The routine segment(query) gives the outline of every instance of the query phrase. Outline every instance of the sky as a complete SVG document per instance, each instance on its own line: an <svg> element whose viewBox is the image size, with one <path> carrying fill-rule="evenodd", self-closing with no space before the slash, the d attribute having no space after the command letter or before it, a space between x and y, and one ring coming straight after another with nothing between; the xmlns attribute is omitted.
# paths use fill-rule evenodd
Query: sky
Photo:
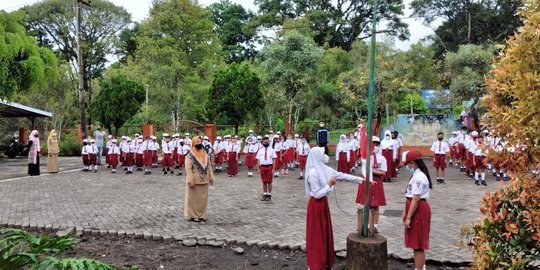
<svg viewBox="0 0 540 270"><path fill-rule="evenodd" d="M395 47L402 50L408 50L411 44L418 42L421 39L429 35L433 34L433 30L429 27L423 25L421 20L408 18L402 20L409 24L410 38L406 41L395 40ZM132 14L132 19L136 21L140 21L147 17L152 0L109 0L117 5L124 7L128 12ZM22 7L40 1L38 0L0 0L0 10L4 10L10 12L18 9ZM240 4L246 8L255 11L257 10L253 0L231 0L232 2ZM203 6L207 6L220 0L199 0L199 4ZM403 17L410 17L410 10L408 9L409 3L413 0L403 0L407 8ZM440 23L440 21L436 21L431 26L434 30Z"/></svg>

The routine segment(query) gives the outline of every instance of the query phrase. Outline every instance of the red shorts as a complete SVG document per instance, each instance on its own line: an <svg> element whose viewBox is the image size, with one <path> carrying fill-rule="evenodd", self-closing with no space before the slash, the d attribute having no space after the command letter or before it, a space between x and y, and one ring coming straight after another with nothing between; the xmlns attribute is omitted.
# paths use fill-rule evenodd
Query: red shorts
<svg viewBox="0 0 540 270"><path fill-rule="evenodd" d="M301 170L305 170L307 160L307 156L298 155L299 167Z"/></svg>
<svg viewBox="0 0 540 270"><path fill-rule="evenodd" d="M251 168L255 167L256 163L255 157L256 155L256 153L247 153L245 157L245 165L246 167Z"/></svg>
<svg viewBox="0 0 540 270"><path fill-rule="evenodd" d="M433 165L435 169L443 169L443 171L446 167L446 156L444 155L440 155L438 154L434 156L434 161Z"/></svg>
<svg viewBox="0 0 540 270"><path fill-rule="evenodd" d="M220 152L216 154L215 153L214 159L214 163L217 164L222 164L224 161L224 152Z"/></svg>
<svg viewBox="0 0 540 270"><path fill-rule="evenodd" d="M153 151L151 150L146 150L143 155L144 155L143 159L144 161L144 165L147 166L151 166L153 162Z"/></svg>
<svg viewBox="0 0 540 270"><path fill-rule="evenodd" d="M172 153L172 156L173 162L177 163L178 161L178 151L177 153L178 148L176 147L175 147Z"/></svg>
<svg viewBox="0 0 540 270"><path fill-rule="evenodd" d="M109 152L109 148L105 148L105 160L107 164L111 164L110 163L109 157L110 159L108 152Z"/></svg>
<svg viewBox="0 0 540 270"><path fill-rule="evenodd" d="M138 154L138 152L135 156L135 162L136 166L140 168L141 167L143 167L144 163L144 155L142 154Z"/></svg>
<svg viewBox="0 0 540 270"><path fill-rule="evenodd" d="M110 156L109 154L109 163L113 169L117 169L116 168L118 164L119 155L115 154L111 154Z"/></svg>
<svg viewBox="0 0 540 270"><path fill-rule="evenodd" d="M133 153L126 153L124 165L130 167L134 165L135 163L134 156L136 155Z"/></svg>
<svg viewBox="0 0 540 270"><path fill-rule="evenodd" d="M416 211L411 219L410 228L406 228L404 235L405 246L414 249L429 250L429 236L430 232L431 212L429 204L426 200L420 200ZM407 216L410 206L412 200L407 199L406 202L405 212L405 216Z"/></svg>
<svg viewBox="0 0 540 270"><path fill-rule="evenodd" d="M89 161L88 165L96 165L97 157L97 155L95 154L89 154L88 157L88 163Z"/></svg>
<svg viewBox="0 0 540 270"><path fill-rule="evenodd" d="M183 167L185 163L185 159L186 157L187 156L183 155L178 154L178 158L177 163L178 161L178 166Z"/></svg>
<svg viewBox="0 0 540 270"><path fill-rule="evenodd" d="M465 144L459 143L458 146L458 157L462 159L465 159L467 156L467 152L468 152L464 145Z"/></svg>
<svg viewBox="0 0 540 270"><path fill-rule="evenodd" d="M474 159L475 159L474 170L484 170L486 169L486 165L483 162L485 157L483 156L475 156Z"/></svg>
<svg viewBox="0 0 540 270"><path fill-rule="evenodd" d="M172 158L172 154L170 153L166 154L163 154L162 159L162 167L164 168L173 167L174 165Z"/></svg>
<svg viewBox="0 0 540 270"><path fill-rule="evenodd" d="M88 166L89 164L89 156L87 155L82 155L83 164L84 166Z"/></svg>
<svg viewBox="0 0 540 270"><path fill-rule="evenodd" d="M152 162L155 164L157 164L158 160L158 151L154 150L153 149Z"/></svg>
<svg viewBox="0 0 540 270"><path fill-rule="evenodd" d="M270 185L273 181L273 166L271 165L263 165L259 166L260 173L262 182L265 183L270 183Z"/></svg>

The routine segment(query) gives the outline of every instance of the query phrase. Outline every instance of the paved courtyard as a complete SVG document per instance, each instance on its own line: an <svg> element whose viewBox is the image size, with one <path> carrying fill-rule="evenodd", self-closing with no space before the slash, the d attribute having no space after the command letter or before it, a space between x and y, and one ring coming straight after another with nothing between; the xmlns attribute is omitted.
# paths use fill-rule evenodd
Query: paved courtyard
<svg viewBox="0 0 540 270"><path fill-rule="evenodd" d="M144 176L142 171L128 176L122 173L111 174L102 166L98 173L85 173L75 169L80 158L60 158L62 173L51 175L45 173L37 177L17 176L25 173L24 160L19 160L19 167L14 166L15 161L0 160L0 169L10 171L13 177L2 176L0 182L0 225L47 228L48 229L74 227L85 233L130 235L158 239L195 239L216 240L276 248L305 248L305 219L307 198L304 194L304 182L297 180L298 170L287 176L275 179L272 202L260 202L261 185L259 177L247 178L245 168L241 167L240 176L231 179L224 173L218 174L214 185L210 188L208 221L204 223L192 223L183 219L184 177L167 175L162 175L160 169L154 169L152 176ZM431 248L427 254L429 259L441 262L462 262L473 261L469 250L462 250L456 245L461 225L479 218L479 204L485 192L497 190L503 182L496 182L493 177L488 176L488 187L476 186L455 169L449 169L446 185L435 185L430 200L432 211ZM411 258L412 251L403 247L403 226L400 219L408 173L403 170L396 181L384 184L388 205L383 208L379 226L381 234L388 238L388 253L404 259ZM356 230L356 210L358 206L354 202L358 186L350 183L337 183L336 194L332 194L329 201L332 213L336 250L344 250L346 246L346 236ZM46 169L42 163L42 172Z"/></svg>

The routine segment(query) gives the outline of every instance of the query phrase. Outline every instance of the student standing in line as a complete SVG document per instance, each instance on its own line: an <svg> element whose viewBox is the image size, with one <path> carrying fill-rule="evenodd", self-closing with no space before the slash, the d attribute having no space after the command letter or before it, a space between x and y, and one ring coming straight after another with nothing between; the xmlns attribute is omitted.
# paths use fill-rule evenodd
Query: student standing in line
<svg viewBox="0 0 540 270"><path fill-rule="evenodd" d="M262 144L263 148L259 149L256 156L257 161L257 165L263 186L263 194L260 201L270 201L272 196L272 191L273 173L275 169L275 165L274 161L277 157L277 153L270 145L270 141L268 137L264 137L262 140Z"/></svg>
<svg viewBox="0 0 540 270"><path fill-rule="evenodd" d="M444 133L440 131L437 135L437 140L432 145L430 150L434 153L433 160L434 161L433 165L435 169L437 181L437 184L446 184L444 179L445 175L446 161L446 155L450 150L448 145L444 140L443 142L444 137Z"/></svg>

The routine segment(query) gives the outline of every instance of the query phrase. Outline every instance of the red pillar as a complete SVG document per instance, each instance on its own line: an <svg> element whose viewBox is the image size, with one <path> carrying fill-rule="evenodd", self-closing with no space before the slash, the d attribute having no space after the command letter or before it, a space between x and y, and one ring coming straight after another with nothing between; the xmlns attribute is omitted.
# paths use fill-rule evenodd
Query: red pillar
<svg viewBox="0 0 540 270"><path fill-rule="evenodd" d="M78 143L82 143L83 138L81 126L79 123L77 126L77 137Z"/></svg>
<svg viewBox="0 0 540 270"><path fill-rule="evenodd" d="M144 125L143 126L143 130L142 132L143 138L149 137L153 135L153 125L151 124L146 124Z"/></svg>
<svg viewBox="0 0 540 270"><path fill-rule="evenodd" d="M28 142L28 140L27 129L25 128L21 128L23 127L19 128L19 142L25 144L29 143Z"/></svg>
<svg viewBox="0 0 540 270"><path fill-rule="evenodd" d="M205 135L208 136L210 142L213 144L216 138L217 133L216 124L212 123L208 123L210 124L205 124Z"/></svg>

